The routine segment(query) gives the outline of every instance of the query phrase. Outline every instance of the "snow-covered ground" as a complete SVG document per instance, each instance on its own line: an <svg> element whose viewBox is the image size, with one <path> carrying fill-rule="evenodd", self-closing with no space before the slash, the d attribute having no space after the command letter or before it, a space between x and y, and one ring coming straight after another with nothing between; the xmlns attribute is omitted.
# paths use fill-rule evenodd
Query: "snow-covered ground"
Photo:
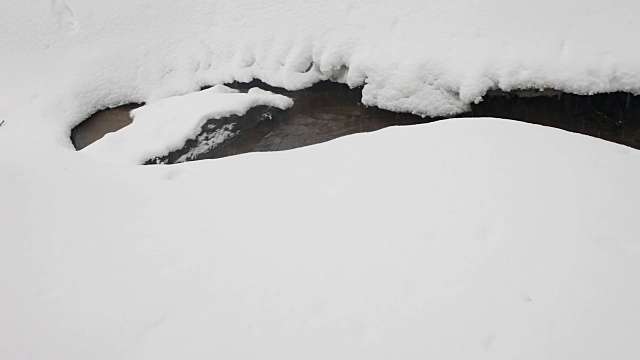
<svg viewBox="0 0 640 360"><path fill-rule="evenodd" d="M640 6L632 1L416 1L244 1L56 0L4 2L0 20L0 122L0 220L0 359L381 359L639 359L640 317L640 238L635 220L640 212L640 151L555 129L495 119L460 119L362 134L287 152L254 154L168 166L109 165L90 156L91 151L74 152L68 137L70 128L99 108L130 102L149 101L147 111L156 111L165 98L197 91L201 86L255 78L294 90L327 78L363 87L363 103L425 115L457 113L492 88L545 87L580 93L620 90L640 93L640 50L633 45L640 28ZM197 99L184 123L146 124L144 128L180 129L182 141L212 110L209 97L229 96L211 91L179 98ZM134 123L127 132L110 138L141 139L149 136ZM123 150L123 163L137 162L144 155L115 147L101 155ZM288 107L286 98L255 94L270 104ZM238 114L257 104L253 99L227 111ZM161 151L174 145L142 141ZM98 147L109 148L109 136Z"/></svg>
<svg viewBox="0 0 640 360"><path fill-rule="evenodd" d="M198 359L207 358L298 359L302 358L437 359L636 359L640 329L640 247L636 222L640 204L637 180L640 175L640 152L625 147L553 129L502 120L470 119L447 121L362 134L288 152L248 154L230 158L168 166L106 167L63 153L13 161L4 157L1 180L0 351L1 359Z"/></svg>

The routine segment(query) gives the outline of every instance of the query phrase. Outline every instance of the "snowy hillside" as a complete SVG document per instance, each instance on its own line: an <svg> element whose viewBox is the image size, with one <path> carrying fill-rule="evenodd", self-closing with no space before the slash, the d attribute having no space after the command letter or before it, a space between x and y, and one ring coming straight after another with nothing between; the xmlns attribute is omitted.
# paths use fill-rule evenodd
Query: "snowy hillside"
<svg viewBox="0 0 640 360"><path fill-rule="evenodd" d="M181 1L5 0L0 15L0 212L0 360L106 359L551 359L639 359L640 328L640 238L636 224L640 208L640 151L556 129L497 119L459 119L361 134L291 151L253 154L167 166L137 166L146 156L178 147L207 117L240 114L255 105L291 106L291 99L257 90L249 94L233 94L219 86L195 94L201 87L258 78L272 85L296 90L327 79L364 87L362 103L422 115L458 114L490 89L551 88L582 94L619 90L640 93L640 50L633 44L640 29L640 5L632 1L416 1ZM70 129L98 109L133 102L147 102L131 126L76 153L69 140ZM122 145L146 144L153 150Z"/></svg>

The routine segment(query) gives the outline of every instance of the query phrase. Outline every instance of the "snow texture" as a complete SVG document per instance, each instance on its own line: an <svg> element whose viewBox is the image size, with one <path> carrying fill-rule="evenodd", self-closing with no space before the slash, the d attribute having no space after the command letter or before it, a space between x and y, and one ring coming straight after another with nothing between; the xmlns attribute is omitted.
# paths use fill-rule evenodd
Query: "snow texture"
<svg viewBox="0 0 640 360"><path fill-rule="evenodd" d="M362 86L364 104L424 115L459 113L490 89L551 88L583 94L620 90L640 93L640 48L635 45L640 28L640 4L630 0L595 1L431 0L364 1L122 0L4 1L0 18L0 146L0 360L103 359L492 359L635 360L639 358L640 318L640 242L636 225L640 207L640 151L599 140L544 127L493 119L459 119L356 135L301 149L165 166L115 166L87 157L92 151L107 161L139 162L145 154L129 147L136 139L165 152L192 134L220 95L239 100L229 111L250 107L241 95L215 93L222 88L171 99L213 85L258 78L272 85L298 90L325 78ZM151 124L179 129L156 144L143 130L127 139L122 150L109 142L126 135L111 135L90 151L75 152L69 140L70 129L98 109L133 102L147 102L134 123L164 102L180 102L198 95L198 113L184 109L185 121ZM266 101L287 101L273 95L257 94Z"/></svg>
<svg viewBox="0 0 640 360"><path fill-rule="evenodd" d="M640 330L640 245L635 224L640 210L640 152L600 140L543 127L501 120L453 120L356 135L293 151L248 154L222 159L165 166L113 167L94 164L68 151L13 161L3 154L0 218L0 358L16 360L86 358L109 359L299 359L303 358L374 359L638 359Z"/></svg>
<svg viewBox="0 0 640 360"><path fill-rule="evenodd" d="M180 96L170 97L133 110L131 114L133 118L132 124L116 132L107 134L101 139L83 149L81 153L94 159L114 164L127 165L139 165L150 159L163 156L174 150L181 149L187 140L196 138L206 120L211 119L217 119L234 115L242 115L252 107L262 105L277 107L284 110L292 106L294 102L287 97L252 87L247 93L242 93L222 85L218 85L209 89ZM226 136L221 132L212 142L222 142Z"/></svg>
<svg viewBox="0 0 640 360"><path fill-rule="evenodd" d="M616 91L640 92L640 48L634 45L640 29L640 6L632 0L541 0L524 2L507 0L397 1L331 0L311 3L295 0L281 0L265 2L227 0L159 1L139 0L102 2L95 0L57 0L52 7L41 1L28 0L13 3L6 1L0 19L0 80L0 113L7 118L44 117L71 127L98 109L128 102L145 102L195 91L204 86L258 78L272 85L293 89L305 88L320 80L333 79L354 86L364 85L363 104L424 115L443 115L461 112L472 102L479 101L488 89L553 88L580 94Z"/></svg>

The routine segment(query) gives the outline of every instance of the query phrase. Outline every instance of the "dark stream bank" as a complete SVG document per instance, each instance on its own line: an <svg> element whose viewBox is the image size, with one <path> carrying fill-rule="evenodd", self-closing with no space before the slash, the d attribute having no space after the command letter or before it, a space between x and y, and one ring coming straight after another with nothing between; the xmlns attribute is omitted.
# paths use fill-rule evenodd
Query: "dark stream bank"
<svg viewBox="0 0 640 360"><path fill-rule="evenodd" d="M423 118L409 114L397 113L360 105L361 89L350 89L345 85L329 82L322 82L308 89L293 92L271 87L261 82L256 81L246 84L232 84L228 86L244 91L254 86L291 97L294 101L294 106L286 111L263 106L255 107L244 115L206 121L198 138L187 141L183 148L161 157L151 159L146 163L168 163L225 157L248 152L285 150L323 142L342 136L355 133L374 131L388 126L417 124L435 121L440 118ZM640 104L632 95L624 93L613 93L583 96L550 91L519 91L512 93L490 92L480 104L473 105L471 111L455 117L499 117L549 126L601 138L640 149ZM98 112L72 130L71 136L75 149L81 149L108 133L130 124L129 111L140 105L132 104ZM210 141L222 128L227 134L225 141L211 146Z"/></svg>

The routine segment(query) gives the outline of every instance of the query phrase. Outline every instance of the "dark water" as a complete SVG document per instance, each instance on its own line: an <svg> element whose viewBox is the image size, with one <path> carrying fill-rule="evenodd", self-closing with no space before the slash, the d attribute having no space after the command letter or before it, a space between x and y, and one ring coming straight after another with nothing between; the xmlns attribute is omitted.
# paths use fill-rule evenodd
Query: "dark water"
<svg viewBox="0 0 640 360"><path fill-rule="evenodd" d="M128 104L122 106L97 112L74 128L71 133L71 139L75 148L79 150L100 139L107 133L114 132L130 124L132 120L129 115L130 111L142 105L143 104Z"/></svg>
<svg viewBox="0 0 640 360"><path fill-rule="evenodd" d="M388 126L417 124L432 121L434 119L424 119L418 116L389 112L373 107L366 107L360 104L361 89L351 89L347 86L329 82L324 82L305 90L291 92L269 86L260 82L253 82L248 84L234 84L230 86L243 91L255 86L291 97L294 101L294 106L284 111L275 108L257 107L243 116L229 119L210 120L202 129L219 127L235 121L237 134L216 147L189 160L217 158L255 151L274 151L291 149L327 141L350 134L378 130ZM184 148L160 158L153 159L148 163L172 163L198 144L194 141L186 144Z"/></svg>
<svg viewBox="0 0 640 360"><path fill-rule="evenodd" d="M255 81L248 84L236 84L228 85L243 91L255 86L291 97L294 101L294 106L286 111L263 106L254 108L244 115L207 121L197 139L189 140L183 148L162 157L151 159L146 163L167 163L224 157L247 152L285 150L327 141L348 134L373 131L389 126L425 123L438 120L407 114L400 114L361 105L361 89L350 89L345 85L328 82L319 83L309 89L291 92L269 86L263 83ZM456 117L496 117L520 120L525 122L550 126L601 138L640 149L640 101L629 94L617 93L583 96L547 91L541 93L533 91L521 91L514 93L490 92L480 104L473 105L470 112ZM122 107L100 111L71 131L73 143L78 150L108 133L131 123L127 112L139 105L129 105ZM213 138L223 127L228 137L215 146L202 147L206 140Z"/></svg>
<svg viewBox="0 0 640 360"><path fill-rule="evenodd" d="M528 123L537 124L558 128L599 138L640 149L640 99L626 93L613 93L584 96L560 93L555 96L523 98L501 93L489 97L481 103L472 107L472 111L464 116L475 117L498 117L523 121Z"/></svg>

